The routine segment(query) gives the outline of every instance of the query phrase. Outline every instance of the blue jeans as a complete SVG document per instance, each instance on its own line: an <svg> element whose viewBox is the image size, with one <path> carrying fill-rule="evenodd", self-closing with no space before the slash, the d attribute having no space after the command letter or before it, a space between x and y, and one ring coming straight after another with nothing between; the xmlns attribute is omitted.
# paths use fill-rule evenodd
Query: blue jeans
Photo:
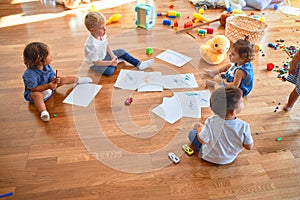
<svg viewBox="0 0 300 200"><path fill-rule="evenodd" d="M138 67L141 63L142 62L132 56L124 50L122 49L117 49L112 52L116 55L118 59L122 59L127 62L131 64L136 67ZM93 65L92 67L91 65L91 69L102 74L106 76L110 76L114 73L115 69L115 66L97 66ZM107 52L106 58L105 56L104 60L110 60L112 59L110 55Z"/></svg>
<svg viewBox="0 0 300 200"><path fill-rule="evenodd" d="M198 134L196 130L193 129L189 132L188 136L189 140L195 148L199 151L201 151L201 149L202 145L198 139L197 134Z"/></svg>

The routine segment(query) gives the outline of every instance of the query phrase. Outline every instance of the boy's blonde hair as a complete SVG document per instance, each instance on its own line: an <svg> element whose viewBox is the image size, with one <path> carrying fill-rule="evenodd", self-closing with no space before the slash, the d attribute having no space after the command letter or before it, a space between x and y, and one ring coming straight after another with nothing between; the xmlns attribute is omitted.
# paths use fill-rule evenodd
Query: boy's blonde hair
<svg viewBox="0 0 300 200"><path fill-rule="evenodd" d="M85 25L88 30L89 30L95 27L96 24L101 23L105 23L106 21L106 20L105 16L101 13L96 11L91 11L93 12L90 12L86 15L85 20Z"/></svg>

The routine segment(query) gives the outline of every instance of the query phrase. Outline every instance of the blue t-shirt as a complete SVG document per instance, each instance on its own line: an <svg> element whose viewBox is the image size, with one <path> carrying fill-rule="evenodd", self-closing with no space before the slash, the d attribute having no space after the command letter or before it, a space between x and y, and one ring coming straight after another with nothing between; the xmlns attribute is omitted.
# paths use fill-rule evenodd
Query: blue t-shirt
<svg viewBox="0 0 300 200"><path fill-rule="evenodd" d="M235 65L230 68L232 70L228 70L225 75L225 79L229 82L233 82L235 73L237 69L243 70L246 74L246 78L242 79L239 87L242 91L243 92L243 96L247 96L251 91L253 87L254 83L254 71L251 63L249 62L248 62L243 65L239 66L237 66Z"/></svg>
<svg viewBox="0 0 300 200"><path fill-rule="evenodd" d="M28 101L33 102L33 101L30 96L31 96L32 89L35 88L40 85L47 84L55 77L55 74L53 70L50 65L47 65L46 67L45 65L43 70L27 68L23 74L22 79L23 77L24 85L25 85L24 98ZM46 99L43 100L47 100L51 95Z"/></svg>

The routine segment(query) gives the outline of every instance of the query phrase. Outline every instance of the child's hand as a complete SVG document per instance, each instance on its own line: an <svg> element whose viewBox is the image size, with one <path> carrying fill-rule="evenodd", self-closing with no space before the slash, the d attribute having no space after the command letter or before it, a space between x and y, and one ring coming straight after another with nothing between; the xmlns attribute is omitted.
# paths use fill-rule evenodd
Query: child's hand
<svg viewBox="0 0 300 200"><path fill-rule="evenodd" d="M113 66L117 66L118 63L117 58L116 56L115 58L113 58L110 65Z"/></svg>
<svg viewBox="0 0 300 200"><path fill-rule="evenodd" d="M61 80L62 79L58 76L59 77L54 77L51 82L53 82L57 84L59 84Z"/></svg>
<svg viewBox="0 0 300 200"><path fill-rule="evenodd" d="M225 74L227 73L222 72L218 74L220 75L218 76L222 79L225 79L226 78Z"/></svg>
<svg viewBox="0 0 300 200"><path fill-rule="evenodd" d="M193 128L195 130L199 133L202 129L203 128L203 124L199 122L195 124Z"/></svg>
<svg viewBox="0 0 300 200"><path fill-rule="evenodd" d="M56 82L61 80L56 80L59 78L55 78L50 82L48 84L49 89L55 90L57 88L57 84L59 84Z"/></svg>

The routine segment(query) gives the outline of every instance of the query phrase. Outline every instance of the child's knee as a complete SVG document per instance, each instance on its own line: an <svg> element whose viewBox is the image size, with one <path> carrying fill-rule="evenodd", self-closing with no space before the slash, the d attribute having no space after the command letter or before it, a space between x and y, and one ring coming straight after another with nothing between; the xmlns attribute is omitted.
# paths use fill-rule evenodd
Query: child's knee
<svg viewBox="0 0 300 200"><path fill-rule="evenodd" d="M114 54L118 57L120 57L127 53L124 49L116 49L115 51L114 49Z"/></svg>
<svg viewBox="0 0 300 200"><path fill-rule="evenodd" d="M41 99L43 99L43 93L38 91L34 91L36 92L32 92L30 95L30 96L33 101Z"/></svg>
<svg viewBox="0 0 300 200"><path fill-rule="evenodd" d="M190 142L194 142L192 141L196 138L194 137L197 137L197 131L193 129L188 133L188 137L190 141Z"/></svg>
<svg viewBox="0 0 300 200"><path fill-rule="evenodd" d="M108 67L103 73L104 76L110 76L114 73L115 69L114 67Z"/></svg>

